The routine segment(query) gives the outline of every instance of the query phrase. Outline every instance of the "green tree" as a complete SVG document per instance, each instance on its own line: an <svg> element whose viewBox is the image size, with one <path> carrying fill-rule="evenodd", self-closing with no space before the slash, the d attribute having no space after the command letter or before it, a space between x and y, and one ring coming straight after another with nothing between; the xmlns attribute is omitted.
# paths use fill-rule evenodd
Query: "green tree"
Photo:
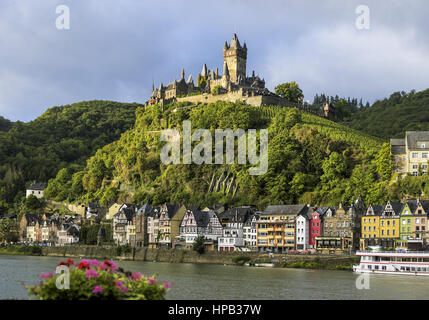
<svg viewBox="0 0 429 320"><path fill-rule="evenodd" d="M205 252L205 237L203 236L197 236L199 237L195 238L193 245L193 250L199 253L200 254L204 254Z"/></svg>
<svg viewBox="0 0 429 320"><path fill-rule="evenodd" d="M346 164L342 155L341 155L336 152L332 152L330 156L323 162L322 168L324 173L321 177L323 187L327 187L330 189L336 186L341 179L344 178L347 168Z"/></svg>
<svg viewBox="0 0 429 320"><path fill-rule="evenodd" d="M389 180L392 174L394 165L392 159L391 151L391 147L389 143L385 142L382 146L377 155L375 160L376 164L377 172L380 177L381 178L385 180Z"/></svg>
<svg viewBox="0 0 429 320"><path fill-rule="evenodd" d="M1 241L5 241L9 243L18 241L18 227L17 223L15 219L0 219L0 239Z"/></svg>
<svg viewBox="0 0 429 320"><path fill-rule="evenodd" d="M293 82L280 84L279 85L275 87L275 93L280 96L292 102L298 103L299 99L305 98L304 97L302 90L301 90L298 85L295 81L291 81Z"/></svg>

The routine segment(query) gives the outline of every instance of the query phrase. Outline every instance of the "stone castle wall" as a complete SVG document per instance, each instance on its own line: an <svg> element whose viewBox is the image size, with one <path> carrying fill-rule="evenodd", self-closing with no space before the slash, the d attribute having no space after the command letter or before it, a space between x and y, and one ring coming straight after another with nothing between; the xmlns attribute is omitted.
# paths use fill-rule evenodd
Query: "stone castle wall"
<svg viewBox="0 0 429 320"><path fill-rule="evenodd" d="M243 89L238 89L240 90L230 92L223 94L214 95L210 94L204 94L192 96L176 98L178 102L190 102L195 104L200 103L207 104L214 103L218 101L235 102L239 101L249 105L256 106L268 106L272 105L274 106L291 107L291 108L295 107L304 111L323 117L323 111L317 112L312 109L308 109L299 104L293 103L285 99L278 96L272 95L262 95L248 96L243 93Z"/></svg>

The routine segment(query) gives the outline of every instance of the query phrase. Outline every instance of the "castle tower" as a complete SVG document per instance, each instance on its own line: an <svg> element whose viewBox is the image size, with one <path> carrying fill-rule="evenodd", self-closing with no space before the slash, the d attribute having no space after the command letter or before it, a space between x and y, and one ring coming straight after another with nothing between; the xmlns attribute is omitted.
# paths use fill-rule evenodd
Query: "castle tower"
<svg viewBox="0 0 429 320"><path fill-rule="evenodd" d="M246 77L247 47L244 45L243 48L240 44L236 34L234 33L233 37L229 45L225 42L223 51L224 57L224 61L228 66L230 77L231 82L237 82L239 76L241 75L244 80Z"/></svg>

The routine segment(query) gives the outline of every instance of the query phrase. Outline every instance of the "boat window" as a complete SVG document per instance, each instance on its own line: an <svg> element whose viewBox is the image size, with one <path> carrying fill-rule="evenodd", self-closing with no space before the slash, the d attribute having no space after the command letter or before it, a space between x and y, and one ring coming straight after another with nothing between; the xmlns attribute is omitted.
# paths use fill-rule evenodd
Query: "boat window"
<svg viewBox="0 0 429 320"><path fill-rule="evenodd" d="M387 262L391 261L391 258L390 257L381 257L381 261L389 261Z"/></svg>
<svg viewBox="0 0 429 320"><path fill-rule="evenodd" d="M369 268L367 269L372 269L372 266L370 265L366 266Z"/></svg>
<svg viewBox="0 0 429 320"><path fill-rule="evenodd" d="M411 271L415 271L415 267L411 267Z"/></svg>
<svg viewBox="0 0 429 320"><path fill-rule="evenodd" d="M382 270L386 270L386 266L382 266Z"/></svg>
<svg viewBox="0 0 429 320"><path fill-rule="evenodd" d="M374 270L376 270L380 269L379 268L378 264L377 266L376 264L374 268L376 269Z"/></svg>
<svg viewBox="0 0 429 320"><path fill-rule="evenodd" d="M401 266L401 271L405 271L405 267Z"/></svg>
<svg viewBox="0 0 429 320"><path fill-rule="evenodd" d="M412 258L412 262L417 262L417 258Z"/></svg>
<svg viewBox="0 0 429 320"><path fill-rule="evenodd" d="M423 262L429 262L429 258L423 258Z"/></svg>
<svg viewBox="0 0 429 320"><path fill-rule="evenodd" d="M410 271L410 267L406 267L406 271Z"/></svg>

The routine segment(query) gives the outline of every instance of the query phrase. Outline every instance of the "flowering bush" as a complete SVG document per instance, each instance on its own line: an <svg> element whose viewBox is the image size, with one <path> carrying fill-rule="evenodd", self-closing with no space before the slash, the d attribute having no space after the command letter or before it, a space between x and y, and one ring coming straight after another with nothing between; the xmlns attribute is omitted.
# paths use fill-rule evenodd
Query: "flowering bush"
<svg viewBox="0 0 429 320"><path fill-rule="evenodd" d="M69 259L66 261L60 261L58 266L67 266L69 269L69 289L61 289L57 288L57 280L60 275L55 275L52 273L42 273L40 278L43 279L39 286L28 287L29 294L37 296L40 300L58 300L62 299L71 300L141 300L164 300L170 283L158 284L155 278L147 278L139 273L131 272L126 272L117 266L113 261L81 260L79 264L75 264L73 260Z"/></svg>

